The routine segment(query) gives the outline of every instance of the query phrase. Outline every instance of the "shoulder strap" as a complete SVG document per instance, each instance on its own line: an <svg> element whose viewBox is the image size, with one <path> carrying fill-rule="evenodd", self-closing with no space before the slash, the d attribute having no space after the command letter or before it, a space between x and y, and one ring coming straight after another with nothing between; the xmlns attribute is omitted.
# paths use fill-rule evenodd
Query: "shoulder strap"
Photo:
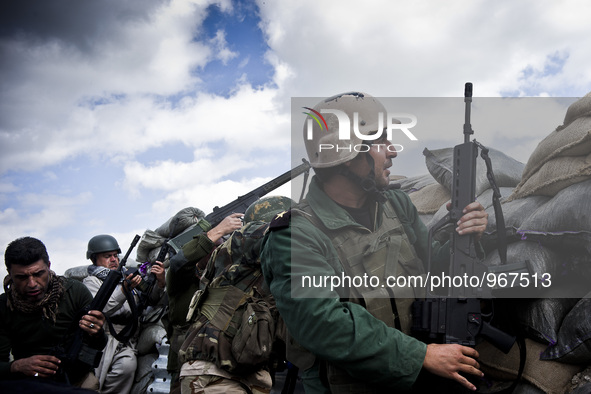
<svg viewBox="0 0 591 394"><path fill-rule="evenodd" d="M122 284L122 288L127 301L130 307L132 314L131 321L123 327L122 331L116 332L110 318L105 315L105 316L111 335L120 342L126 343L133 336L136 331L138 327L138 322L139 318L138 307L135 301L132 291L127 289L127 287Z"/></svg>

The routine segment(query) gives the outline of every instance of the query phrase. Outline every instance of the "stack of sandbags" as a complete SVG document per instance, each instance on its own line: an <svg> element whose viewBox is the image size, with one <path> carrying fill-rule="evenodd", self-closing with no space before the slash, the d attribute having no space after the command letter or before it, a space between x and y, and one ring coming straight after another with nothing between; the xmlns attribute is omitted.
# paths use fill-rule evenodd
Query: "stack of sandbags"
<svg viewBox="0 0 591 394"><path fill-rule="evenodd" d="M525 197L531 195L539 195L554 196L559 191L573 184L591 179L591 92L571 105L566 112L563 125L559 126L549 135L540 142L530 157L522 175L522 179L509 200Z"/></svg>
<svg viewBox="0 0 591 394"><path fill-rule="evenodd" d="M176 236L195 224L205 217L205 213L197 208L191 207L187 207L178 212L155 230L146 230L143 235L138 245L136 261L141 263L148 262L153 263L160 252L160 248L167 239L172 238Z"/></svg>
<svg viewBox="0 0 591 394"><path fill-rule="evenodd" d="M167 342L166 333L162 321L158 320L153 323L142 324L140 333L137 344L137 359L138 363L132 388L131 393L146 393L149 385L154 381L153 364L159 356L158 347Z"/></svg>
<svg viewBox="0 0 591 394"><path fill-rule="evenodd" d="M580 298L586 294L586 283L591 277L591 200L591 110L591 92L568 107L563 123L540 142L526 164L521 180L512 193L502 204L509 250L519 247L519 253L514 253L516 259L536 261L537 268L531 267L536 272L546 272L552 274L553 282L565 291L580 288L578 292L557 296L562 297L575 296ZM489 223L482 241L487 251L492 251L497 238L496 220L489 209ZM547 259L538 258L541 249L546 249L544 256L555 255ZM519 242L525 246L513 246L512 242ZM538 257L530 254L536 252Z"/></svg>

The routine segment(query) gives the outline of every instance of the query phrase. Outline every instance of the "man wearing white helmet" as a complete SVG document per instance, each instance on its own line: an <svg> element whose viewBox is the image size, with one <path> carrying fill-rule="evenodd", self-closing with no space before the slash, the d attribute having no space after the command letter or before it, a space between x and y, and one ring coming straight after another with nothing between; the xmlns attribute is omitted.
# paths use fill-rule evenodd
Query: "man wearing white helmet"
<svg viewBox="0 0 591 394"><path fill-rule="evenodd" d="M406 194L398 190L388 190L390 169L397 153L387 134L386 110L378 100L364 93L349 92L323 100L313 109L304 126L304 137L309 160L315 171L307 196L291 214L291 218L284 217L273 221L262 248L261 261L265 277L290 334L287 359L300 367L307 392L352 392L359 393L417 389L419 373L453 379L472 391L476 387L460 374L481 377L476 350L460 345L426 344L410 336L410 305L414 298L424 296L420 289L408 287L397 288L387 285L387 277L420 275L425 273L424 261L431 246L433 264L449 261L449 245L428 244L428 231L419 218L416 209ZM461 234L474 234L478 240L486 227L488 217L481 204L474 202L466 207L456 229ZM353 124L345 125L343 115L347 115Z"/></svg>

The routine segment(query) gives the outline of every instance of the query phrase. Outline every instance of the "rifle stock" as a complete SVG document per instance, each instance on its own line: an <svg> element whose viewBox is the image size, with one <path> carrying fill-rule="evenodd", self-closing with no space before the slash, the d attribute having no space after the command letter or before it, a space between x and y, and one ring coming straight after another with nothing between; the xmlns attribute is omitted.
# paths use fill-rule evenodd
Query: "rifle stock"
<svg viewBox="0 0 591 394"><path fill-rule="evenodd" d="M302 158L303 163L244 195L222 207L215 206L211 213L197 223L187 229L182 233L167 242L170 247L177 253L181 250L182 246L199 234L205 231L203 227L208 225L212 228L221 222L224 218L233 213L244 213L249 206L257 200L303 173L309 171L310 163Z"/></svg>
<svg viewBox="0 0 591 394"><path fill-rule="evenodd" d="M450 286L442 293L429 293L426 300L413 302L413 330L416 335L425 337L436 342L469 346L475 346L477 337L482 336L505 353L509 352L516 338L497 329L484 320L481 308L481 299L491 297L490 289L484 287L470 286L465 282L463 286ZM472 99L472 83L466 83L464 96L466 104L464 130L464 143L454 146L451 208L447 215L430 229L428 245L431 245L433 234L447 224L456 223L462 216L464 207L475 201L476 177L476 161L480 144L475 141L470 141L470 137L473 133L470 122L470 107ZM485 277L487 270L478 257L476 251L476 243L472 234L462 235L453 230L450 241L450 259L449 270L444 273L450 277ZM431 272L431 253L429 252L427 266Z"/></svg>

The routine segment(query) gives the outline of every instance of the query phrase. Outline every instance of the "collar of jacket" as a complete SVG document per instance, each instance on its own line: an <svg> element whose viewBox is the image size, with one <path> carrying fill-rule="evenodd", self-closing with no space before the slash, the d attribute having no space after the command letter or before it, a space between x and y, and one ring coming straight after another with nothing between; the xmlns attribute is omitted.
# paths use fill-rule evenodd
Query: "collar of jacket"
<svg viewBox="0 0 591 394"><path fill-rule="evenodd" d="M312 179L306 199L310 207L316 215L329 230L337 230L349 226L355 226L367 230L365 227L354 221L347 211L340 206L327 195L323 190L321 186L321 183L315 175ZM378 204L378 209L379 211L377 217L379 218L383 208Z"/></svg>

